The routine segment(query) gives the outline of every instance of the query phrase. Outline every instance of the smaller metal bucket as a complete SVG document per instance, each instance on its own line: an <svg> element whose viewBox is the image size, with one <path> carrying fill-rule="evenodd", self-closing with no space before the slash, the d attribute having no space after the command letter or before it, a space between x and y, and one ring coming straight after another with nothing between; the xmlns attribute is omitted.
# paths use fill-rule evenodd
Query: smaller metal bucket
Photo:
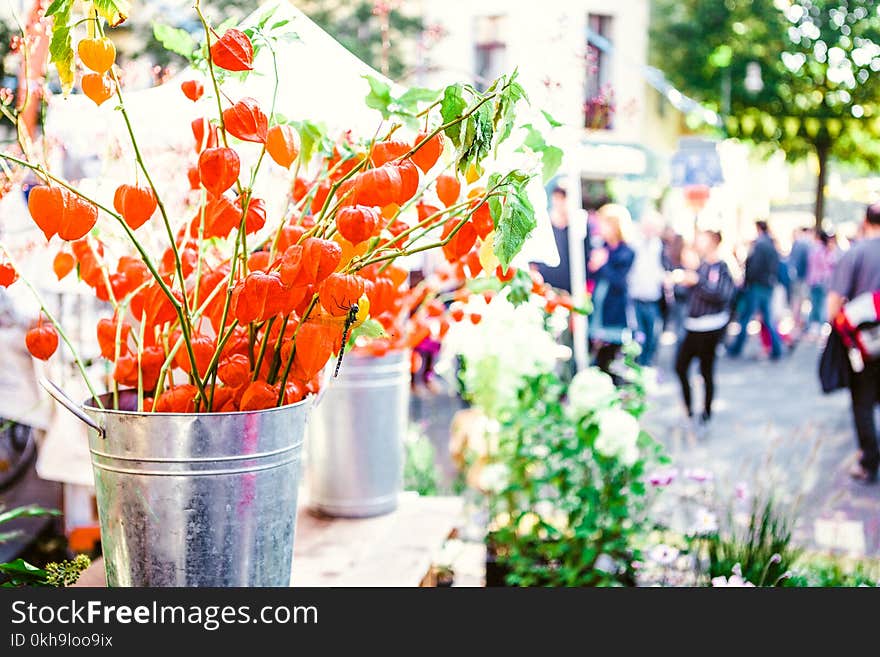
<svg viewBox="0 0 880 657"><path fill-rule="evenodd" d="M89 437L108 586L156 587L160 586L203 587L289 586L291 574L301 451L310 401L262 411L206 414L144 413L100 409L86 402L80 410L61 399L58 388L49 383L49 391L90 426ZM120 393L120 408L136 408L135 393L128 391ZM104 395L101 402L110 407L111 395Z"/></svg>
<svg viewBox="0 0 880 657"><path fill-rule="evenodd" d="M403 484L403 450L408 421L410 386L410 352L392 352L382 358L350 354L345 357L339 377L330 381L323 398L316 407L309 421L307 444L308 456L307 460L310 508L323 514L338 517L368 517L388 513L396 509Z"/></svg>

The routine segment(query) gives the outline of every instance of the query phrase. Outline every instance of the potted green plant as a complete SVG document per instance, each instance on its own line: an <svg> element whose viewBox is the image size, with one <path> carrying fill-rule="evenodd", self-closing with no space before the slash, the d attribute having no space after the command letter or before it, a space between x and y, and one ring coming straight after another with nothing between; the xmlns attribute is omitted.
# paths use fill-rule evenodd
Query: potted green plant
<svg viewBox="0 0 880 657"><path fill-rule="evenodd" d="M566 354L554 354L554 326L557 332L571 302L547 303L547 291L537 279L531 289L514 286L487 302L479 297L469 302L465 312L481 314L480 323L451 328L446 341L451 356L462 357L465 366L459 374L465 397L490 420L485 425L492 438L474 442L487 446L479 457L469 459L479 472L468 479L485 493L488 507L486 586L519 585L569 586L635 584L633 563L638 559L638 538L646 528L644 463L660 458L658 445L640 428L638 418L644 410L644 387L640 371L629 357L629 382L619 389L608 376L593 367L579 373L568 383L562 378ZM516 336L500 344L482 340L483 333Z"/></svg>

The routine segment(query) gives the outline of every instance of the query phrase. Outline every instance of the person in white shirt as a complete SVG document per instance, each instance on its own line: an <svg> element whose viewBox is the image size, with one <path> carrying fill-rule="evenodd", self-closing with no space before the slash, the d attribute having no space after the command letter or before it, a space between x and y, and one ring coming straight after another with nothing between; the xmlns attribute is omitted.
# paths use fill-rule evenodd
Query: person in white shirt
<svg viewBox="0 0 880 657"><path fill-rule="evenodd" d="M663 262L663 244L660 237L662 226L659 215L653 211L644 215L639 223L641 233L633 241L631 245L635 253L635 260L629 275L628 283L630 296L632 300L638 335L642 350L636 362L643 366L652 366L654 359L658 338L658 327L661 317L660 301L664 291L663 286L667 274Z"/></svg>

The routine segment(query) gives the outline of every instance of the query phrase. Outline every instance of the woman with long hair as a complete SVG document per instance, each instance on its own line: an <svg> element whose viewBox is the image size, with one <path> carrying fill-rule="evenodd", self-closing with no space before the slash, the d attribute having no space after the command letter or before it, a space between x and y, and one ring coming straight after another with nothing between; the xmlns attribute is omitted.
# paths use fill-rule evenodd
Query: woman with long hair
<svg viewBox="0 0 880 657"><path fill-rule="evenodd" d="M591 250L588 266L590 278L595 284L592 297L593 305L593 314L590 319L590 337L596 347L595 365L617 380L611 371L611 366L625 340L629 338L628 306L629 300L627 279L634 260L634 252L625 241L625 235L632 221L628 210L621 205L607 204L598 209L597 226L603 246Z"/></svg>

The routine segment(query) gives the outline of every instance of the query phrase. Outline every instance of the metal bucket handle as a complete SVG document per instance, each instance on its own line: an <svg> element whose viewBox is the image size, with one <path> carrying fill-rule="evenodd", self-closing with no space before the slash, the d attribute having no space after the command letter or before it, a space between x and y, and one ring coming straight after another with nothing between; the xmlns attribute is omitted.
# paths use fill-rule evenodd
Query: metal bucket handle
<svg viewBox="0 0 880 657"><path fill-rule="evenodd" d="M96 431L103 437L103 428L99 426L96 422L83 411L78 404L71 399L59 386L45 377L41 377L39 381L40 385L59 403L63 406L81 421Z"/></svg>

